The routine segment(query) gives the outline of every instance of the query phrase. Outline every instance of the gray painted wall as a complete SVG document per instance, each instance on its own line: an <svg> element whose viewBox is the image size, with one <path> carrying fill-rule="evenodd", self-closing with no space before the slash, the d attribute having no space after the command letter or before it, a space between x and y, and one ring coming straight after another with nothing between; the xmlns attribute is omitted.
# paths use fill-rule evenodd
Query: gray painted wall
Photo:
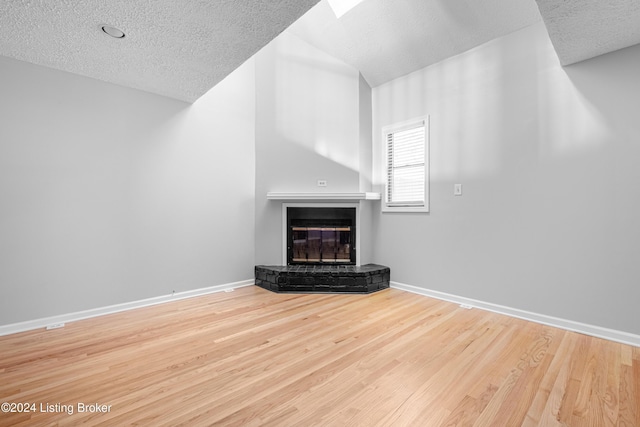
<svg viewBox="0 0 640 427"><path fill-rule="evenodd" d="M282 202L266 200L266 192L358 192L360 184L360 77L358 71L286 31L256 54L256 264L282 265ZM327 180L327 187L319 188L316 180Z"/></svg>
<svg viewBox="0 0 640 427"><path fill-rule="evenodd" d="M431 126L431 212L427 214L375 214L374 219L375 238L374 261L390 265L394 281L506 306L638 334L640 330L640 262L640 223L636 217L640 207L640 119L640 78L640 45L564 68L560 66L542 22L379 87L373 89L374 185L381 189L381 127L428 113ZM453 183L463 183L463 196L453 197Z"/></svg>
<svg viewBox="0 0 640 427"><path fill-rule="evenodd" d="M373 192L372 181L373 172L372 167L373 158L372 147L372 90L361 74L359 77L359 152L360 163L359 168L359 189L363 192ZM372 262L373 258L373 250L374 238L373 219L374 213L379 211L380 207L380 201L361 201L359 205L360 211L360 221L359 225L360 241L359 252L361 259L361 264L366 264Z"/></svg>
<svg viewBox="0 0 640 427"><path fill-rule="evenodd" d="M255 81L253 61L248 62L193 105L83 77L0 57L0 291L0 325L89 309L252 278L254 233L254 143Z"/></svg>

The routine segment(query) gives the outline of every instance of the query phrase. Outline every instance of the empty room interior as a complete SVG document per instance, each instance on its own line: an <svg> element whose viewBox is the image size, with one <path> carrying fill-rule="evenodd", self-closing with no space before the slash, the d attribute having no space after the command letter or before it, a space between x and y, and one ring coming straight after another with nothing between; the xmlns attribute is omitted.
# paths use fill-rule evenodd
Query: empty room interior
<svg viewBox="0 0 640 427"><path fill-rule="evenodd" d="M100 1L14 0L0 5L0 426L69 425L386 426L640 426L640 3L633 0L410 0Z"/></svg>

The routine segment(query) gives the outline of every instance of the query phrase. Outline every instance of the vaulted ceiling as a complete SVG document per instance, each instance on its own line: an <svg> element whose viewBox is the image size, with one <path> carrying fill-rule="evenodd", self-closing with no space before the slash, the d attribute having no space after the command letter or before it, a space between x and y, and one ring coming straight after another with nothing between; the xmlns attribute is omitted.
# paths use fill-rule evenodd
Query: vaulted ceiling
<svg viewBox="0 0 640 427"><path fill-rule="evenodd" d="M38 0L0 0L0 55L151 92L189 102L196 100L257 52L320 0ZM126 34L122 39L111 38L100 29L105 24L118 28Z"/></svg>
<svg viewBox="0 0 640 427"><path fill-rule="evenodd" d="M640 43L640 1L635 0L379 0L366 0L338 19L326 1L322 1L291 26L289 30L313 45L354 66L373 87L458 54L496 38L543 20L562 65L568 65L606 53Z"/></svg>
<svg viewBox="0 0 640 427"><path fill-rule="evenodd" d="M0 2L0 55L155 93L189 102L193 102L228 75L286 28L306 41L352 65L359 70L372 87L460 53L491 40L543 20L562 64L567 65L625 47L640 43L640 2L636 0L365 0L340 18L335 16L326 0L97 0L13 0ZM110 38L99 29L105 24L120 28L126 35L121 39Z"/></svg>
<svg viewBox="0 0 640 427"><path fill-rule="evenodd" d="M640 1L636 0L536 0L553 44L562 65L568 65L640 43Z"/></svg>
<svg viewBox="0 0 640 427"><path fill-rule="evenodd" d="M311 44L350 64L359 70L370 86L374 87L393 79L461 53L486 42L540 21L540 16L534 0L366 0L340 18L336 18L327 2L322 1L288 29Z"/></svg>

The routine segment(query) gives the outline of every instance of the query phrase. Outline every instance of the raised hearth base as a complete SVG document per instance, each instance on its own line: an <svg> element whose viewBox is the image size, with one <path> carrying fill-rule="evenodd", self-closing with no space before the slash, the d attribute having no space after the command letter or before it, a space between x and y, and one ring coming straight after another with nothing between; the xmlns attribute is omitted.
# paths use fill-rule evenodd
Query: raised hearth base
<svg viewBox="0 0 640 427"><path fill-rule="evenodd" d="M390 278L390 268L374 264L367 264L362 266L322 265L262 266L255 266L255 284L265 289L277 292L334 293L371 293L383 289L389 288Z"/></svg>

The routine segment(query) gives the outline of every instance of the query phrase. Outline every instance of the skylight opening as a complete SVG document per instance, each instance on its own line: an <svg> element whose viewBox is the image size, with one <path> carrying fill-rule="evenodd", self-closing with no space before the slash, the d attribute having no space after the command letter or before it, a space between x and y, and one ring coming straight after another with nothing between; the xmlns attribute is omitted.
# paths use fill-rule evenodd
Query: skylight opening
<svg viewBox="0 0 640 427"><path fill-rule="evenodd" d="M365 0L327 0L329 4L337 18L340 18L356 6Z"/></svg>

